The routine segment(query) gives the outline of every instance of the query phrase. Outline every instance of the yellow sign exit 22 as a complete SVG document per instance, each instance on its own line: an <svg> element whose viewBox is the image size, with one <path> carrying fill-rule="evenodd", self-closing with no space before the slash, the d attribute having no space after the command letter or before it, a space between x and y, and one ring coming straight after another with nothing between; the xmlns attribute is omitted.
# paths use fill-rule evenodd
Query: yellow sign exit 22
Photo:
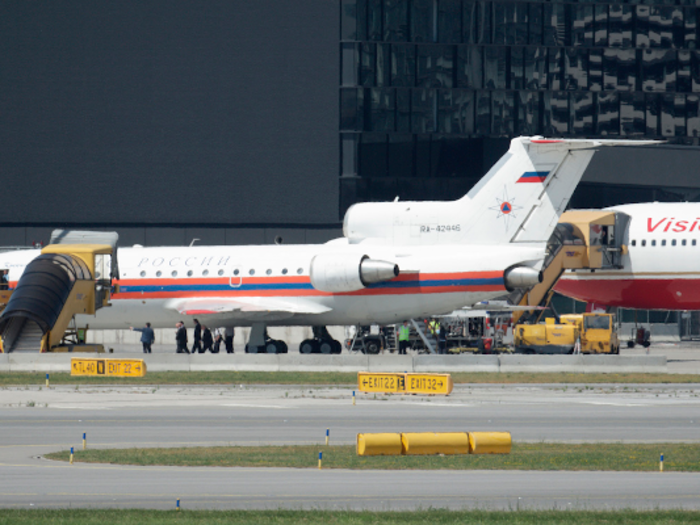
<svg viewBox="0 0 700 525"><path fill-rule="evenodd" d="M144 377L146 373L146 363L141 359L106 359L84 358L71 358L71 375L80 376L130 377Z"/></svg>

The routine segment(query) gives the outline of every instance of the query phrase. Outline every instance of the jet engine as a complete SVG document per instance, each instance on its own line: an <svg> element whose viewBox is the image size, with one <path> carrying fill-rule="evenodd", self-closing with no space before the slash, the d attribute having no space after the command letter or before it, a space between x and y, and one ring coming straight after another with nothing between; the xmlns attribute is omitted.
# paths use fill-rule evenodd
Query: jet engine
<svg viewBox="0 0 700 525"><path fill-rule="evenodd" d="M310 271L310 279L314 288L321 291L335 293L349 292L361 290L371 284L390 280L399 275L399 267L395 263L371 259L366 255L342 254L322 254L314 257L311 262Z"/></svg>
<svg viewBox="0 0 700 525"><path fill-rule="evenodd" d="M504 280L507 291L512 291L516 289L529 288L542 282L543 278L542 272L527 266L515 266L508 269L504 272Z"/></svg>

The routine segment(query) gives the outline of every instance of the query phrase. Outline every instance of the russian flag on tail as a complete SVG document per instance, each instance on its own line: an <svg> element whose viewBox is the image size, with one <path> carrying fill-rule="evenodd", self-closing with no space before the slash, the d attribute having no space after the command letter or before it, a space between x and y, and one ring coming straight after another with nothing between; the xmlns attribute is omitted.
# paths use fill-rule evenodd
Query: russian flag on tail
<svg viewBox="0 0 700 525"><path fill-rule="evenodd" d="M550 171L533 171L531 172L525 172L515 183L540 183L544 182Z"/></svg>

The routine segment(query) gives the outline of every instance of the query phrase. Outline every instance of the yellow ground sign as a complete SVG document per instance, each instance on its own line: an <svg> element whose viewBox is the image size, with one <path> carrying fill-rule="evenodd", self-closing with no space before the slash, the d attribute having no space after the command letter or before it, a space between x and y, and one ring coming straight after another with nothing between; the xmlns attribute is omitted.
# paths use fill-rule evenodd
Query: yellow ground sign
<svg viewBox="0 0 700 525"><path fill-rule="evenodd" d="M141 359L106 359L84 358L71 358L71 375L80 376L97 376L120 377L143 377L146 373L146 363Z"/></svg>
<svg viewBox="0 0 700 525"><path fill-rule="evenodd" d="M405 392L405 374L399 373L380 373L358 372L358 390L362 392Z"/></svg>
<svg viewBox="0 0 700 525"><path fill-rule="evenodd" d="M448 395L452 392L453 384L450 374L406 374L406 393L417 394L437 394Z"/></svg>

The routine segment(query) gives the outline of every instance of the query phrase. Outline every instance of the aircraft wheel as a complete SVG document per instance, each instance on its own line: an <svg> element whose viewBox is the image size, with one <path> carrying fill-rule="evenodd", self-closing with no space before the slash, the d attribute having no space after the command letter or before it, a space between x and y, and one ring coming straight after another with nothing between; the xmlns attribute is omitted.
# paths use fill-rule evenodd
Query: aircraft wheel
<svg viewBox="0 0 700 525"><path fill-rule="evenodd" d="M378 340L374 339L365 340L364 346L366 354L375 355L379 354L380 350L380 344Z"/></svg>
<svg viewBox="0 0 700 525"><path fill-rule="evenodd" d="M284 353L284 354L288 353L288 348L287 344L283 341L279 340L276 340L275 343L277 347L277 353Z"/></svg>
<svg viewBox="0 0 700 525"><path fill-rule="evenodd" d="M299 346L300 353L305 354L309 354L318 352L318 345L316 341L312 339L308 339L301 342L300 347Z"/></svg>
<svg viewBox="0 0 700 525"><path fill-rule="evenodd" d="M342 345L339 341L335 340L332 341L333 345L333 349L332 353L337 354L341 354L342 350Z"/></svg>
<svg viewBox="0 0 700 525"><path fill-rule="evenodd" d="M321 342L319 346L319 350L321 354L331 354L333 351L333 346L331 341L325 340Z"/></svg>
<svg viewBox="0 0 700 525"><path fill-rule="evenodd" d="M277 354L278 352L278 347L276 343L276 341L268 341L265 346L265 350L267 354Z"/></svg>
<svg viewBox="0 0 700 525"><path fill-rule="evenodd" d="M635 342L631 340L627 341L627 347L630 348L634 348L635 344Z"/></svg>

